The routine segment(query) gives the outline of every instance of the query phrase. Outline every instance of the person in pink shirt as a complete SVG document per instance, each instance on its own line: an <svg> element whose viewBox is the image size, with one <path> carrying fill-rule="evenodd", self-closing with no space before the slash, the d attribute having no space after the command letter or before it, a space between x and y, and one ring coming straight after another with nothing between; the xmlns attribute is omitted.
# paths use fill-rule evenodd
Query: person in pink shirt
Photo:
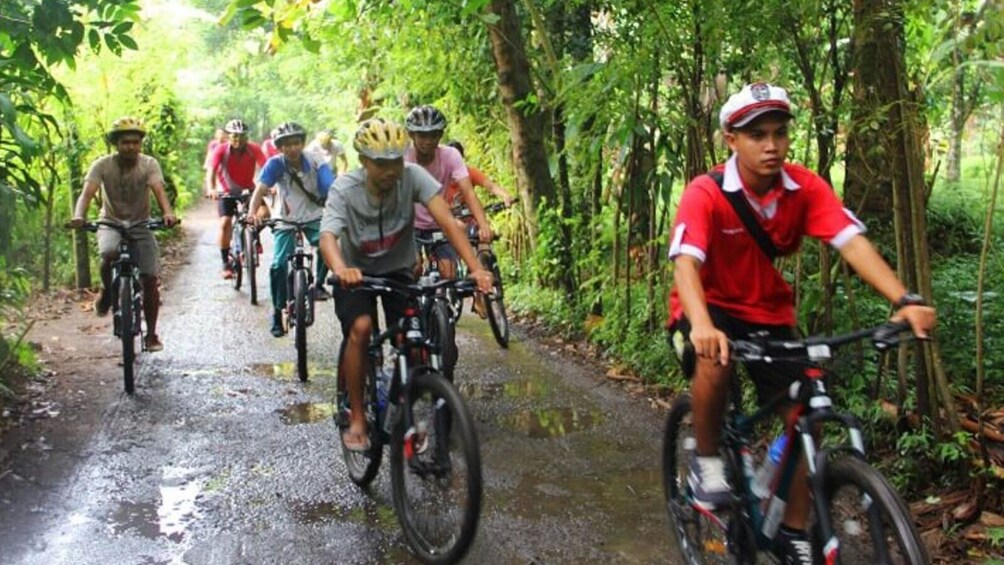
<svg viewBox="0 0 1004 565"><path fill-rule="evenodd" d="M237 204L235 200L221 198L225 195L238 196L246 191L249 195L255 186L255 170L265 165L265 157L261 149L257 144L248 141L248 127L243 120L234 119L227 123L225 129L229 137L229 142L218 145L212 155L206 173L205 185L209 196L218 200L218 214L220 218L220 231L218 239L222 263L222 277L229 280L233 275L228 259L234 217L237 211Z"/></svg>
<svg viewBox="0 0 1004 565"><path fill-rule="evenodd" d="M217 146L223 143L227 140L227 134L222 128L216 128L213 136L207 144L207 148L206 155L204 160L203 169L206 170L210 168L211 158ZM209 188L206 187L208 197Z"/></svg>
<svg viewBox="0 0 1004 565"><path fill-rule="evenodd" d="M261 148L266 158L266 160L281 153L281 152L274 142L275 130L274 130L265 138L264 138L261 144Z"/></svg>
<svg viewBox="0 0 1004 565"><path fill-rule="evenodd" d="M455 182L461 198L471 211L479 227L479 237L485 241L491 241L492 233L482 205L474 191L467 167L459 151L451 147L440 145L447 123L444 115L433 106L419 106L412 109L406 120L406 128L413 143L405 155L405 161L422 165L440 184L441 196L450 184ZM448 280L456 276L457 253L449 244L438 246L435 258L438 262L441 275ZM415 227L417 237L426 238L440 229L424 205L416 204Z"/></svg>

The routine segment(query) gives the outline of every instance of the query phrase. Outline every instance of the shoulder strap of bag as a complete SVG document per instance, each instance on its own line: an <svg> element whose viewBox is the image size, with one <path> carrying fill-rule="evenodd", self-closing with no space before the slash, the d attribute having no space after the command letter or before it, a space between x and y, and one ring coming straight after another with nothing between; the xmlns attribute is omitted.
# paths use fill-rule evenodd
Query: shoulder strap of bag
<svg viewBox="0 0 1004 565"><path fill-rule="evenodd" d="M308 191L300 178L300 171L293 171L289 170L288 163L285 163L287 167L287 171L292 181L303 193L307 198L317 205L323 207L325 204L325 200L319 196ZM308 166L312 166L312 165L308 159ZM305 155L300 158L307 159Z"/></svg>
<svg viewBox="0 0 1004 565"><path fill-rule="evenodd" d="M706 174L716 183L728 200L750 234L771 262L780 255L780 253L769 236L754 216L754 212L741 191L725 191L723 185L724 174L720 171L715 170Z"/></svg>

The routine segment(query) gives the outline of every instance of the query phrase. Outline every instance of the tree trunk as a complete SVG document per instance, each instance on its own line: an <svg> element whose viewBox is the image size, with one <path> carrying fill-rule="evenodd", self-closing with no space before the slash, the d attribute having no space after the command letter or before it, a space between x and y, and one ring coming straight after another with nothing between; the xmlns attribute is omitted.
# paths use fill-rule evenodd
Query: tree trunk
<svg viewBox="0 0 1004 565"><path fill-rule="evenodd" d="M78 134L76 129L72 124L69 129L67 162L69 191L71 196L70 201L70 213L72 217L77 200L82 192L84 176L81 160L81 149ZM72 230L76 288L81 289L88 288L92 286L88 237L88 232L83 230Z"/></svg>
<svg viewBox="0 0 1004 565"><path fill-rule="evenodd" d="M535 239L537 228L537 211L542 201L556 203L555 186L550 174L545 143L544 116L536 103L530 75L530 66L525 50L519 19L513 0L492 0L489 6L489 12L497 17L497 21L489 26L493 57L496 67L500 93L506 111L512 145L518 188L526 207L531 238Z"/></svg>
<svg viewBox="0 0 1004 565"><path fill-rule="evenodd" d="M919 101L923 95L911 91L907 83L904 51L902 5L898 0L855 0L855 98L858 103L855 114L866 118L852 121L855 125L849 136L848 147L854 139L856 152L848 151L848 181L853 177L860 188L867 179L880 175L891 190L862 195L866 204L880 200L879 196L888 197L896 233L897 269L905 284L928 297L932 296L931 276L925 215L926 189L924 174L924 152L920 142L923 126L919 119ZM918 411L931 422L938 437L958 429L947 380L937 361L938 353L933 345L917 345L914 354ZM864 151L862 141L872 140L874 151ZM881 53L881 57L869 58L862 53ZM877 120L883 125L878 128L871 126Z"/></svg>

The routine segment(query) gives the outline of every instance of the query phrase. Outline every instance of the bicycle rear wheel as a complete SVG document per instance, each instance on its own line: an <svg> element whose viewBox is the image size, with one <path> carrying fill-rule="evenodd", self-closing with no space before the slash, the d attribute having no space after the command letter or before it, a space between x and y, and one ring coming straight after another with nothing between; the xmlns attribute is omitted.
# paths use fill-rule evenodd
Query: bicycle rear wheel
<svg viewBox="0 0 1004 565"><path fill-rule="evenodd" d="M133 295L133 279L128 276L119 277L118 299L119 303L120 337L122 341L124 389L127 394L133 394L135 382L134 374L136 335L138 329L136 325L136 312L134 312Z"/></svg>
<svg viewBox="0 0 1004 565"><path fill-rule="evenodd" d="M294 274L293 294L294 298L294 313L293 318L295 348L297 355L297 374L300 381L304 382L308 380L307 359L307 342L306 338L308 298L307 294L309 291L307 273L304 269L297 269Z"/></svg>
<svg viewBox="0 0 1004 565"><path fill-rule="evenodd" d="M432 306L429 327L431 341L439 346L442 360L442 370L444 375L451 383L454 379L454 370L458 360L459 354L456 343L455 326L451 320L449 303L444 299L436 298Z"/></svg>
<svg viewBox="0 0 1004 565"><path fill-rule="evenodd" d="M675 401L667 418L663 441L662 468L665 501L671 524L684 559L691 564L734 563L737 559L729 547L728 525L718 516L704 509L695 507L687 483L690 457L696 447L696 441L693 428L692 401L690 395L683 395ZM727 516L727 520L736 520Z"/></svg>
<svg viewBox="0 0 1004 565"><path fill-rule="evenodd" d="M253 227L247 227L243 231L244 264L246 271L251 305L257 305L257 288L256 273L258 258L257 244L255 235L255 231Z"/></svg>
<svg viewBox="0 0 1004 565"><path fill-rule="evenodd" d="M422 561L435 564L456 562L464 556L474 538L480 514L482 486L480 454L472 418L460 394L440 373L427 367L412 369L405 409L411 412L412 429L404 430L405 417L400 420L391 437L391 476L394 507L409 545Z"/></svg>
<svg viewBox="0 0 1004 565"><path fill-rule="evenodd" d="M342 450L343 456L350 479L360 487L367 487L377 475L381 463L383 451L383 436L379 429L376 406L376 374L371 366L363 391L363 399L366 410L366 417L370 449L362 452L346 449L343 444ZM343 433L348 429L350 420L350 404L347 390L344 390L344 379L339 375L339 387L337 407L335 418L338 426L340 442Z"/></svg>
<svg viewBox="0 0 1004 565"><path fill-rule="evenodd" d="M915 528L909 511L893 487L879 472L862 460L848 455L827 464L823 483L824 487L823 499L837 540L818 540L824 551L838 549L832 541L839 541L839 563L930 564L928 552Z"/></svg>
<svg viewBox="0 0 1004 565"><path fill-rule="evenodd" d="M494 279L493 287L494 291L493 296L484 296L487 317L492 333L500 347L507 348L509 340L509 326L505 304L502 277L494 253L482 253L482 264L492 272Z"/></svg>

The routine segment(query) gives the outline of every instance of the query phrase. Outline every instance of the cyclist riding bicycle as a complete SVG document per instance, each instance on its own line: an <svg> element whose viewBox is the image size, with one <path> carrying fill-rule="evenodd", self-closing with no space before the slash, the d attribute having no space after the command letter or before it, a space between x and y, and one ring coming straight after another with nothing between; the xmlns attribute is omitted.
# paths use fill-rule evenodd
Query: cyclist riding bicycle
<svg viewBox="0 0 1004 565"><path fill-rule="evenodd" d="M286 122L276 128L273 138L281 153L269 159L262 170L257 185L251 198L251 210L260 210L264 197L273 187L277 187L277 201L272 210L279 218L302 223L311 222L304 231L311 245L318 246L318 232L326 198L335 176L326 163L320 162L303 152L307 132L296 122ZM274 228L274 239L273 260L270 270L270 286L273 308L270 331L274 337L284 336L283 310L287 302L287 261L295 247L295 229L281 224ZM318 261L315 294L315 300L326 300L329 296L322 285L327 272L323 261ZM256 226L261 226L261 213L250 217Z"/></svg>
<svg viewBox="0 0 1004 565"><path fill-rule="evenodd" d="M481 289L489 293L493 276L480 266L471 247L440 195L440 184L420 166L403 162L408 140L405 130L395 123L376 118L363 122L354 136L353 146L359 155L362 166L338 178L327 201L321 227L321 249L324 259L341 282L341 287L335 287L335 309L342 328L344 353L340 370L345 377L350 400L351 421L343 439L347 449L365 451L368 447L362 387L367 371L367 351L374 326L375 296L348 290L361 284L363 275L386 277L405 282L414 281L413 266L417 252L414 234L415 203L422 203L458 251ZM400 319L405 305L400 297L389 295L382 298L386 322L390 327Z"/></svg>
<svg viewBox="0 0 1004 565"><path fill-rule="evenodd" d="M323 130L316 133L314 139L307 146L305 151L313 154L320 159L324 161L338 174L343 174L348 168L348 163L345 151L341 143L333 137L331 131L327 130Z"/></svg>
<svg viewBox="0 0 1004 565"><path fill-rule="evenodd" d="M410 111L406 120L406 127L413 144L407 151L404 158L406 162L419 164L441 184L440 195L444 194L450 183L456 183L460 198L470 209L479 227L479 236L482 241L491 241L492 232L481 203L473 189L467 167L459 151L440 144L447 122L445 116L433 106L418 106ZM440 273L444 279L453 279L456 275L457 252L454 246L445 244L437 247L434 259L438 261ZM416 234L423 238L429 238L431 233L440 229L424 205L416 203L415 222Z"/></svg>
<svg viewBox="0 0 1004 565"><path fill-rule="evenodd" d="M935 324L935 310L924 303L924 297L910 293L864 235L864 226L842 205L830 186L818 175L801 166L784 162L790 146L789 122L794 115L785 89L759 82L747 85L724 104L719 115L724 138L733 154L725 164L691 181L683 193L671 237L669 257L675 262L674 285L669 301L672 342L681 356L687 339L693 344L693 355L682 356L684 371L692 376L693 416L697 444L688 479L696 501L710 508L729 504L733 497L717 449L732 368L729 359L729 340L744 338L754 331L764 331L777 340L795 337L793 291L772 263L773 256L796 253L804 235L817 238L832 245L863 279L898 308L892 319L907 319L917 337L925 338ZM805 533L810 506L804 461L794 482L779 535L779 550L785 563L811 563L811 546ZM799 375L799 368L784 364L749 363L747 369L756 386L760 403L774 397ZM781 415L786 420L790 406Z"/></svg>
<svg viewBox="0 0 1004 565"><path fill-rule="evenodd" d="M122 117L114 122L106 135L107 141L116 148L115 154L102 157L92 163L85 178L83 191L76 202L74 216L69 225L74 228L83 227L90 202L100 189L101 207L100 218L125 223L140 222L151 217L150 197L152 192L162 211L165 224L170 227L177 222L164 188L164 179L159 163L152 157L141 153L145 130L142 123L136 118ZM157 241L149 228L137 225L130 228L129 233L133 240L131 255L139 267L143 288L144 315L147 323L145 349L153 352L162 350L163 346L156 331L160 302L158 282L159 252ZM98 248L102 259L100 270L103 288L94 308L98 316L105 316L111 306L112 265L117 258L121 234L116 230L102 226L97 231Z"/></svg>
<svg viewBox="0 0 1004 565"><path fill-rule="evenodd" d="M231 119L225 127L229 142L222 143L216 147L210 159L206 174L205 183L209 196L219 200L217 209L220 220L219 245L222 264L222 275L224 279L229 279L234 275L228 258L230 248L234 217L237 212L237 204L235 200L221 198L225 195L239 196L241 192L253 190L256 168L264 166L266 158L260 147L255 143L248 141L249 128L243 120Z"/></svg>

